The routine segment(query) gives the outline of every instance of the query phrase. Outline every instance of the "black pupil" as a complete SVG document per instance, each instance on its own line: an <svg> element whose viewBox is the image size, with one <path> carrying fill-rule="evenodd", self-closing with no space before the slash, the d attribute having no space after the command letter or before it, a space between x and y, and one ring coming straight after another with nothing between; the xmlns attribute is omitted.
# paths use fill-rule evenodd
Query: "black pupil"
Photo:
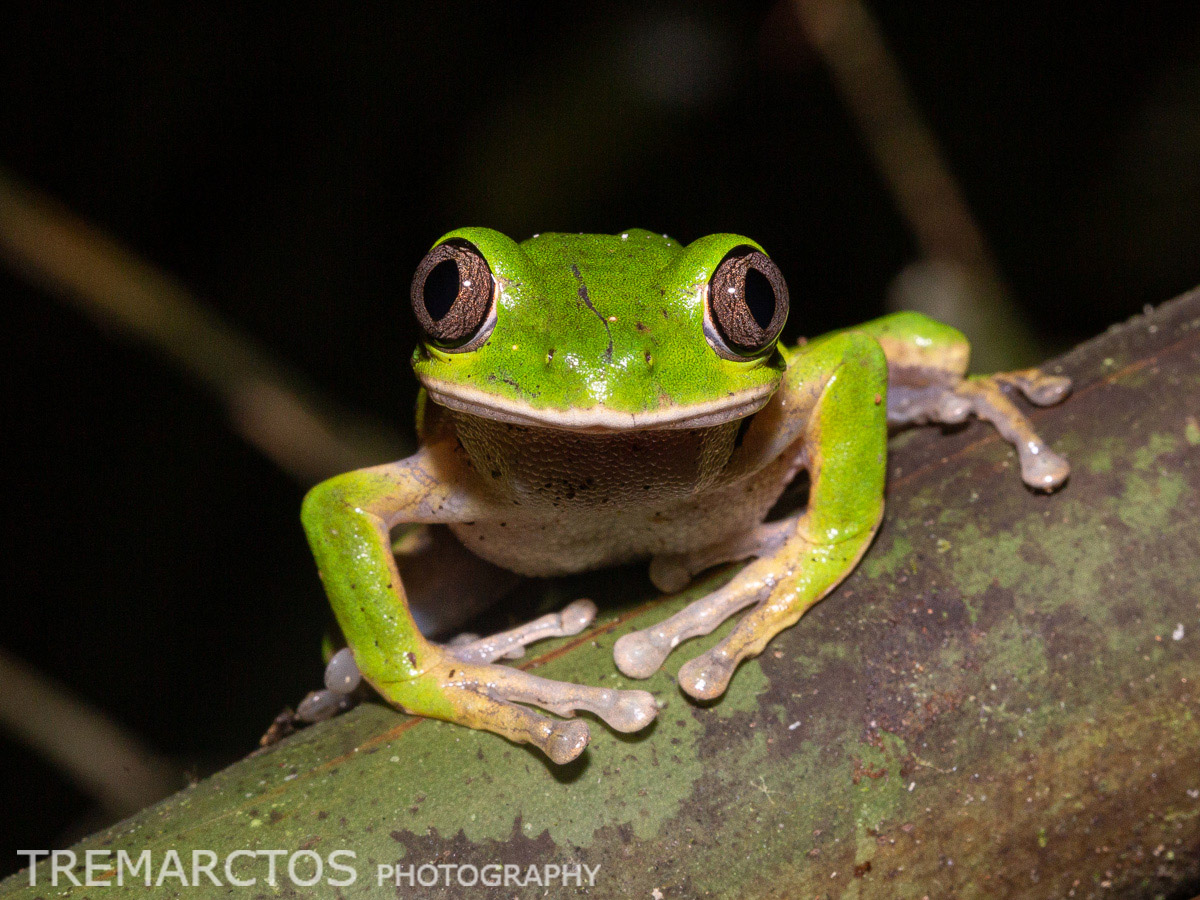
<svg viewBox="0 0 1200 900"><path fill-rule="evenodd" d="M774 318L776 301L774 290L768 278L761 272L754 268L750 268L746 271L744 294L746 305L758 326L765 331Z"/></svg>
<svg viewBox="0 0 1200 900"><path fill-rule="evenodd" d="M423 300L427 313L433 321L439 321L449 312L459 294L460 284L459 268L457 262L450 258L439 263L428 273L423 286Z"/></svg>

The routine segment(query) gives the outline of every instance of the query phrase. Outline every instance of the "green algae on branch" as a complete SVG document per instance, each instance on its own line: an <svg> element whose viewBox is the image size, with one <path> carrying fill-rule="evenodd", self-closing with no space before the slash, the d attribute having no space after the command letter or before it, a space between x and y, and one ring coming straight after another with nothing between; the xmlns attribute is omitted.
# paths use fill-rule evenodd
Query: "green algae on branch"
<svg viewBox="0 0 1200 900"><path fill-rule="evenodd" d="M1193 293L1085 344L1055 365L1076 380L1075 396L1061 406L1032 413L1039 429L1076 464L1067 488L1049 497L1022 488L1012 451L988 429L975 424L944 436L932 430L906 435L893 449L885 525L863 563L844 585L738 672L725 699L703 707L686 700L672 682L673 668L644 683L665 704L655 725L639 735L616 735L597 725L584 757L561 769L490 734L402 716L372 703L256 755L83 843L77 849L144 851L307 849L352 851L358 877L339 896L374 896L377 864L598 865L590 897L950 897L1171 896L1200 880L1200 354L1200 293ZM552 678L624 687L610 657L615 639L677 610L712 583L660 600L633 569L574 582L570 589L599 597L603 613L591 634L557 642L526 665ZM165 881L161 896L225 897L230 888ZM547 888L475 888L468 896L542 896ZM4 896L42 896L19 874L0 887ZM461 896L457 888L393 888L404 896ZM283 884L285 896L330 896L330 887ZM141 883L104 889L104 897L146 893ZM83 897L99 892L67 888L61 895ZM726 629L696 643L710 647Z"/></svg>

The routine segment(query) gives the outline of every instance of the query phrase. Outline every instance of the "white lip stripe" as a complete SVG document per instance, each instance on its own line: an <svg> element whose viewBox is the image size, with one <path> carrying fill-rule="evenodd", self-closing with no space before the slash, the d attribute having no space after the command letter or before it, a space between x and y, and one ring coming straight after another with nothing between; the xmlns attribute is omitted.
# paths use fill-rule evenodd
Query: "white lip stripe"
<svg viewBox="0 0 1200 900"><path fill-rule="evenodd" d="M602 406L566 411L551 409L539 409L520 402L474 389L433 379L423 378L422 383L433 401L449 408L506 422L576 431L606 431L652 429L674 429L712 426L753 414L762 408L773 394L776 384L766 384L752 390L721 399L639 413L616 411Z"/></svg>

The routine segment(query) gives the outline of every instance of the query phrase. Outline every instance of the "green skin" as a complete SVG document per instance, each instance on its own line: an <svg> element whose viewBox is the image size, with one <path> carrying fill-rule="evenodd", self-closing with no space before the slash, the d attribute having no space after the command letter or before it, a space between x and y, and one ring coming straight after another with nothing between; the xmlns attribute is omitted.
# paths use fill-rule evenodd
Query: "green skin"
<svg viewBox="0 0 1200 900"><path fill-rule="evenodd" d="M740 662L753 656L847 576L867 549L882 516L887 424L960 421L971 412L992 421L1021 450L1023 477L1032 488L1052 490L1066 479L1066 465L1045 446L998 385L1014 386L1036 403L1058 402L1070 385L1032 370L982 379L966 379L967 342L960 332L915 313L902 313L788 348L773 345L752 358L733 358L714 347L706 299L710 277L733 247L759 245L736 234L711 235L687 245L638 229L615 235L542 234L519 244L490 229L467 228L443 236L469 241L485 258L495 282L495 324L484 340L453 352L422 342L412 361L423 388L418 421L421 449L407 460L339 476L316 486L304 500L302 519L327 592L358 671L391 703L411 713L445 719L535 744L557 763L576 757L588 742L587 725L536 714L528 703L568 717L578 708L595 712L620 731L636 731L652 721L657 707L650 694L555 683L493 662L541 636L579 632L591 617L555 617L462 648L435 644L419 633L389 540L392 528L410 524L447 524L469 548L522 574L551 574L652 556L651 573L659 587L673 591L714 562L754 558L727 586L652 629L626 636L616 646L616 661L626 675L648 678L681 640L707 633L735 612L752 607L724 641L681 668L679 684L697 699L719 697ZM766 511L801 467L812 479L807 510L789 520L762 526ZM613 447L635 434L651 445L625 475L612 472ZM606 496L547 493L564 471L598 483ZM707 435L727 450L710 457L678 460L689 436ZM671 488L646 484L645 500L628 486L659 470L670 472ZM545 459L546 485L520 466ZM549 553L537 554L548 527L556 542Z"/></svg>
<svg viewBox="0 0 1200 900"><path fill-rule="evenodd" d="M491 338L474 353L445 353L430 345L420 345L412 360L418 379L473 387L538 411L552 421L578 410L599 407L635 414L668 408L677 409L739 393L777 386L785 368L780 354L747 361L723 359L713 352L703 334L703 306L693 300L697 285L704 285L731 246L748 245L761 250L752 240L732 235L711 235L684 246L668 238L637 229L618 235L545 234L519 244L489 229L469 228L449 233L436 243L457 237L471 241L487 257L495 277L505 283ZM585 276L591 306L581 300L575 269ZM546 363L552 349L559 364Z"/></svg>

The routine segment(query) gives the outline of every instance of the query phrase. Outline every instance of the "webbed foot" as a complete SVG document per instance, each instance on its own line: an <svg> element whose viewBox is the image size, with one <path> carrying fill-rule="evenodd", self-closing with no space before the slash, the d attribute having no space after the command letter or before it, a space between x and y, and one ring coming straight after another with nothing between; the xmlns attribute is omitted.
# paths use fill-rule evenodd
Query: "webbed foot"
<svg viewBox="0 0 1200 900"><path fill-rule="evenodd" d="M676 614L652 627L622 636L614 645L614 659L621 672L629 677L645 679L657 672L673 649L688 639L710 633L732 615L761 600L769 593L773 580L769 573L772 567L763 559L749 564L726 585L703 598L693 602Z"/></svg>
<svg viewBox="0 0 1200 900"><path fill-rule="evenodd" d="M1045 375L1035 368L1017 371L965 378L952 385L935 383L917 387L898 384L889 387L888 404L888 420L894 424L924 423L929 422L951 424L963 421L971 414L992 423L1002 437L1016 448L1020 463L1022 479L1029 487L1043 491L1054 491L1066 481L1071 469L1066 460L1052 450L1034 430L1031 423L1001 388L1006 385L1018 390L1034 405L1047 406L1060 402L1070 393L1071 383L1068 377Z"/></svg>
<svg viewBox="0 0 1200 900"><path fill-rule="evenodd" d="M522 626L485 638L464 635L447 645L425 644L420 675L392 682L378 681L373 685L390 702L410 712L496 732L516 742L534 744L556 763L569 762L580 754L591 738L587 724L581 721L561 722L517 704L529 704L570 719L580 709L597 715L617 731L634 733L649 724L658 712L655 700L648 692L597 688L550 680L492 662L501 658L519 658L528 644L551 637L580 633L595 619L596 607L590 600L576 600L558 613L548 614ZM296 718L309 722L321 721L345 708L362 678L349 647L332 656L325 673L326 689L309 694L299 707Z"/></svg>
<svg viewBox="0 0 1200 900"><path fill-rule="evenodd" d="M710 633L726 620L747 607L753 607L720 643L682 666L676 680L688 695L701 700L715 699L724 693L736 668L743 660L760 654L773 637L796 622L852 569L870 542L875 526L835 541L813 540L807 532L804 516L797 521L787 520L793 530L774 555L760 558L748 564L725 585L655 626L620 637L613 650L618 668L629 677L646 678L658 670L674 648L690 638Z"/></svg>
<svg viewBox="0 0 1200 900"><path fill-rule="evenodd" d="M628 733L639 731L653 720L658 710L653 696L646 691L600 688L555 681L502 665L463 663L444 648L434 648L440 658L423 672L418 685L405 682L375 685L388 699L409 711L495 732L517 743L530 743L542 750L553 762L563 764L576 758L587 745L591 735L587 724L579 720L561 721L536 712L521 704L529 704L569 719L578 711L592 712L617 731ZM420 699L434 691L437 702L425 706Z"/></svg>

